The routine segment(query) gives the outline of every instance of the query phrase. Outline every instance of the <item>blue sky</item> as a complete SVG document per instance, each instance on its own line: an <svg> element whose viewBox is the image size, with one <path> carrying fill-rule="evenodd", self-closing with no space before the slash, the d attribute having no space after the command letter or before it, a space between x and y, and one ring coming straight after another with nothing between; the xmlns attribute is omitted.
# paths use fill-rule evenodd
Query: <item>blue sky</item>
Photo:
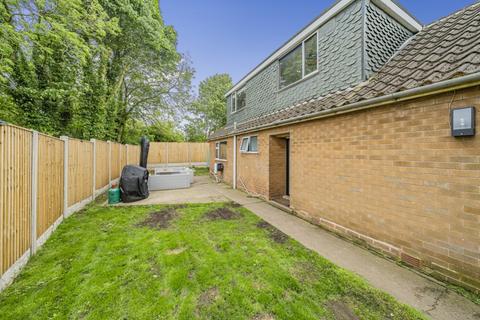
<svg viewBox="0 0 480 320"><path fill-rule="evenodd" d="M231 75L235 83L297 32L315 18L324 10L333 4L334 0L160 0L161 10L167 24L174 26L178 33L179 41L179 51L188 54L192 60L196 72L195 85L205 78L216 73L227 73ZM399 0L400 4L413 14L420 22L427 24L466 6L472 4L475 0Z"/></svg>

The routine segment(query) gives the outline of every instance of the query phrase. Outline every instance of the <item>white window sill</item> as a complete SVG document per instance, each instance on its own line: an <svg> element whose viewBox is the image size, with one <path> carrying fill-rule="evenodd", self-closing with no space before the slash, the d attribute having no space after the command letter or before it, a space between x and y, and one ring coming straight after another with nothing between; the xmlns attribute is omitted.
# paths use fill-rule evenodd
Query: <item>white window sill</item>
<svg viewBox="0 0 480 320"><path fill-rule="evenodd" d="M215 161L219 161L226 162L228 161L225 159L220 159L216 158Z"/></svg>
<svg viewBox="0 0 480 320"><path fill-rule="evenodd" d="M254 151L247 151L249 152L245 151L242 151L239 153L244 154L256 154L260 153L258 151L252 152Z"/></svg>

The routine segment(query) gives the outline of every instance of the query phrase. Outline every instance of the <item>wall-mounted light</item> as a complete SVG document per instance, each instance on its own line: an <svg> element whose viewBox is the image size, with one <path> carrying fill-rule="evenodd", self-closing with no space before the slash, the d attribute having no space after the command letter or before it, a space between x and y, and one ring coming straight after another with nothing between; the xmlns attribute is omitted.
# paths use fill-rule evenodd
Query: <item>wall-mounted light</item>
<svg viewBox="0 0 480 320"><path fill-rule="evenodd" d="M459 108L451 110L451 122L452 136L454 137L475 136L475 107L465 107L463 108Z"/></svg>

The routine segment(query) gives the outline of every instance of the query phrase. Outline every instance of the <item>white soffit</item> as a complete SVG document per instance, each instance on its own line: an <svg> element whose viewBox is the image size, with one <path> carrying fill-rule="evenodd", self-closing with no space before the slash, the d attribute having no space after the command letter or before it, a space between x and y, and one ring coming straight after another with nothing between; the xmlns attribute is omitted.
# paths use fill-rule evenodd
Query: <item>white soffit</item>
<svg viewBox="0 0 480 320"><path fill-rule="evenodd" d="M390 15L411 31L415 33L422 30L423 26L408 13L393 1L389 0L371 0L372 2Z"/></svg>

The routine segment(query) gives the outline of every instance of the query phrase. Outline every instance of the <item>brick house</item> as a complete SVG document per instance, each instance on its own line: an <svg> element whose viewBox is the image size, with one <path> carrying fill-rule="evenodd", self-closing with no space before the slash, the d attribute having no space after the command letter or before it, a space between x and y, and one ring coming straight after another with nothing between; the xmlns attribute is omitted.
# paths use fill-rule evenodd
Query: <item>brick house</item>
<svg viewBox="0 0 480 320"><path fill-rule="evenodd" d="M476 135L475 108L480 107L480 3L475 4L424 27L410 14L390 0L340 0L249 73L227 93L227 125L210 136L212 160L211 169L227 183L272 202L313 223L355 240L438 277L474 290L480 290L480 140ZM218 162L223 164L223 171L216 170Z"/></svg>

